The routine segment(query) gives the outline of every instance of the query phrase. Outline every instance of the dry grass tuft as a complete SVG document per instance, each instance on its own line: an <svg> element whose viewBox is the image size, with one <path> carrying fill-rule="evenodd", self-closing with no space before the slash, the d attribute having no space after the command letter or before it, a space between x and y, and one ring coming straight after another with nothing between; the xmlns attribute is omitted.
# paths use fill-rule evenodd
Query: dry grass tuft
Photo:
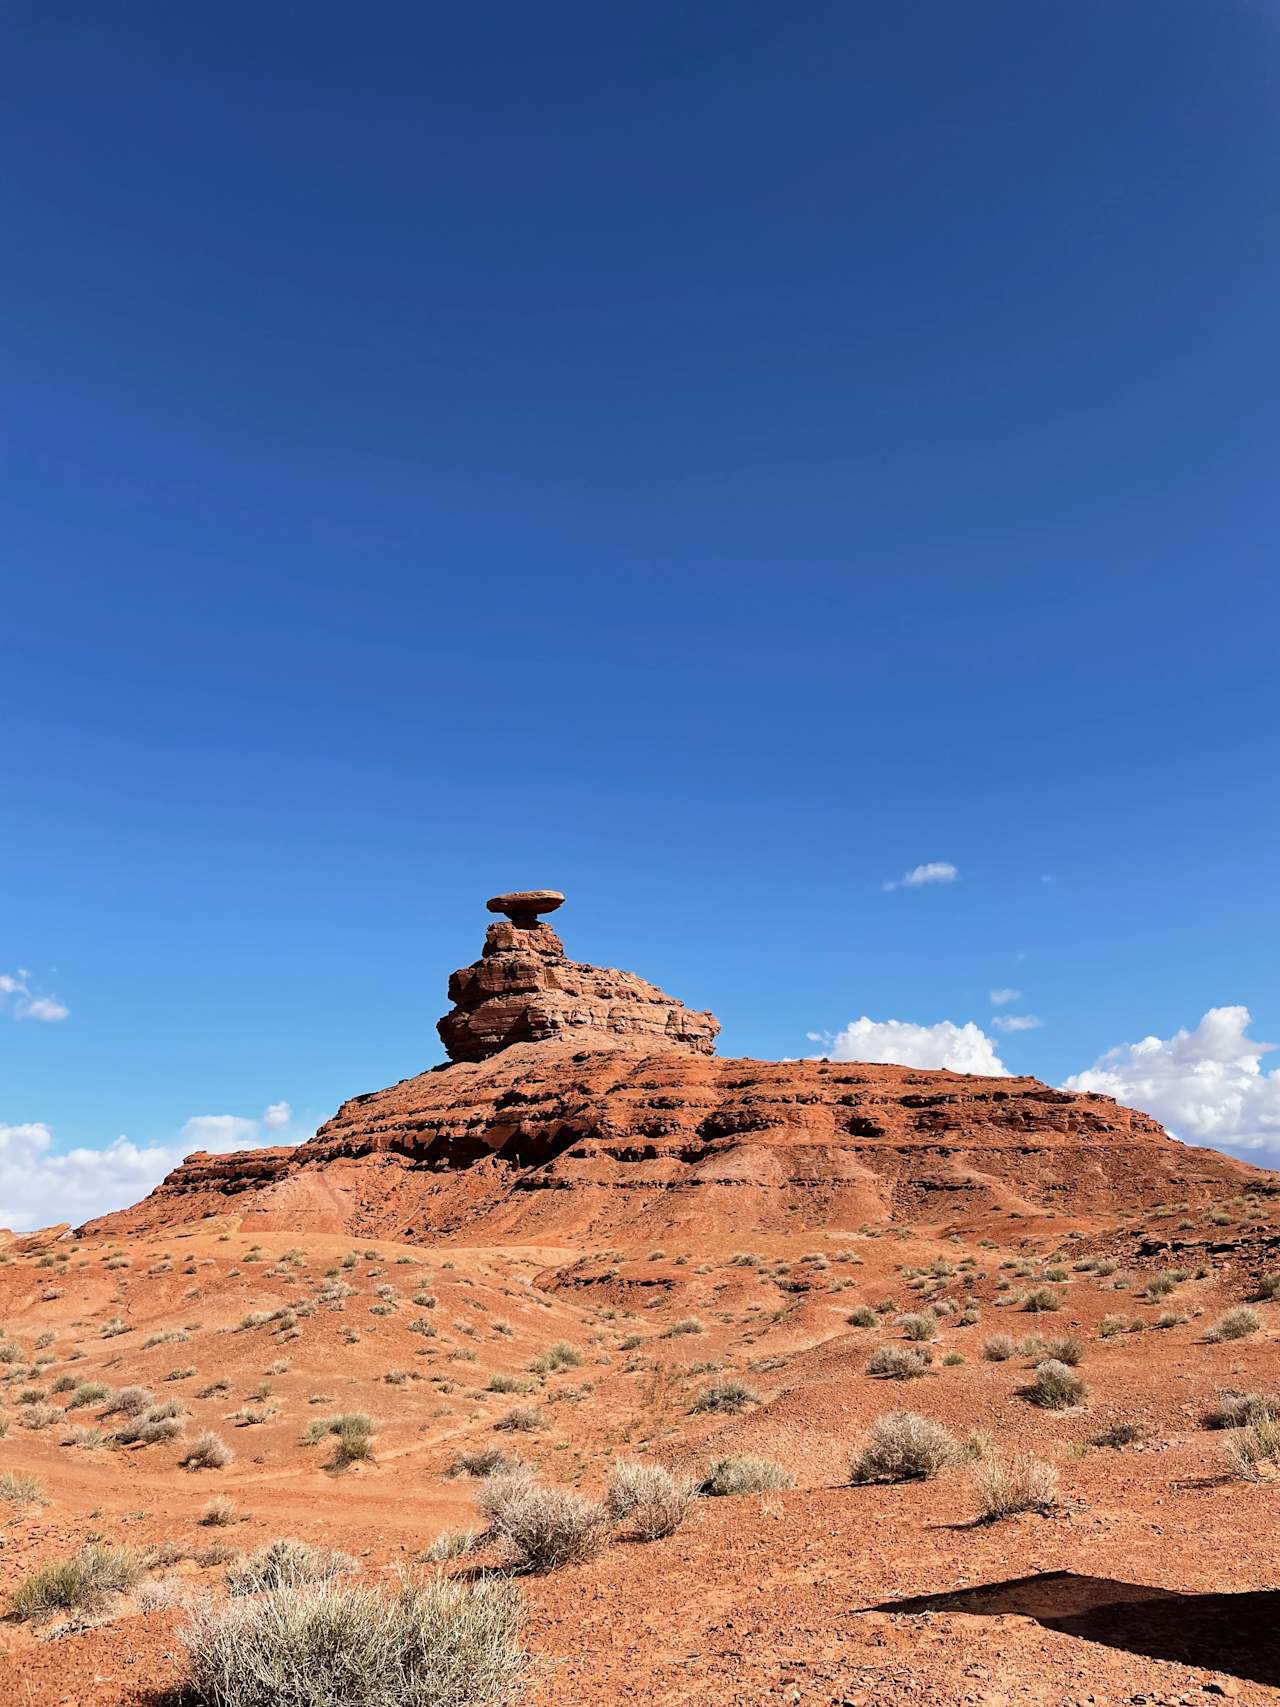
<svg viewBox="0 0 1280 1707"><path fill-rule="evenodd" d="M595 1559L607 1543L611 1516L605 1507L571 1490L539 1485L527 1472L494 1475L481 1482L476 1494L477 1505L488 1520L488 1536L506 1546L518 1567L531 1572L547 1571Z"/></svg>
<svg viewBox="0 0 1280 1707"><path fill-rule="evenodd" d="M143 1555L132 1549L93 1544L83 1548L71 1558L48 1565L25 1578L13 1593L12 1614L18 1621L46 1617L57 1611L90 1611L100 1606L110 1594L132 1588L146 1570Z"/></svg>
<svg viewBox="0 0 1280 1707"><path fill-rule="evenodd" d="M907 1410L898 1410L881 1417L873 1424L867 1444L851 1464L850 1479L853 1483L892 1482L930 1478L943 1469L959 1461L963 1454L958 1442L942 1425L931 1419Z"/></svg>
<svg viewBox="0 0 1280 1707"><path fill-rule="evenodd" d="M701 1494L715 1496L728 1496L776 1491L794 1486L794 1477L780 1465L771 1460L747 1455L717 1457L709 1466L700 1485Z"/></svg>
<svg viewBox="0 0 1280 1707"><path fill-rule="evenodd" d="M493 1580L465 1584L438 1576L422 1581L405 1576L390 1594L361 1584L333 1582L197 1609L182 1635L188 1653L189 1697L199 1707L498 1707L515 1695L528 1661L519 1641L519 1599L513 1585Z"/></svg>
<svg viewBox="0 0 1280 1707"><path fill-rule="evenodd" d="M673 1534L690 1514L698 1495L697 1485L690 1479L676 1477L662 1466L620 1460L614 1463L605 1503L610 1515L616 1522L628 1521L633 1533L641 1540L652 1541Z"/></svg>
<svg viewBox="0 0 1280 1707"><path fill-rule="evenodd" d="M980 1522L994 1522L1022 1512L1033 1511L1046 1513L1054 1508L1057 1492L1057 1472L1053 1467L1029 1454L1018 1454L1005 1460L994 1456L979 1461L973 1472L974 1487L978 1502Z"/></svg>

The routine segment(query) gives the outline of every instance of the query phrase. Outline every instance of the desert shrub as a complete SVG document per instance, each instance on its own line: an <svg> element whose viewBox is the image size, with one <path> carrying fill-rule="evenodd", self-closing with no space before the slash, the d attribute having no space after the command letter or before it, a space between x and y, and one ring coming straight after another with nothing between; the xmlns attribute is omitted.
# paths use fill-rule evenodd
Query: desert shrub
<svg viewBox="0 0 1280 1707"><path fill-rule="evenodd" d="M1262 1323L1256 1312L1247 1306L1240 1306L1227 1311L1215 1325L1206 1332L1205 1339L1210 1342L1229 1341L1250 1336L1261 1328Z"/></svg>
<svg viewBox="0 0 1280 1707"><path fill-rule="evenodd" d="M885 1345L878 1348L867 1363L865 1372L872 1377L891 1379L910 1379L925 1375L930 1358L926 1352L893 1345Z"/></svg>
<svg viewBox="0 0 1280 1707"><path fill-rule="evenodd" d="M953 1436L936 1421L906 1410L899 1410L878 1418L873 1425L867 1444L850 1465L850 1480L855 1483L890 1482L929 1478L958 1460L962 1451Z"/></svg>
<svg viewBox="0 0 1280 1707"><path fill-rule="evenodd" d="M437 1576L422 1582L405 1577L394 1592L382 1592L357 1583L331 1583L196 1609L182 1636L188 1651L189 1695L197 1707L495 1707L513 1698L527 1661L519 1641L519 1601L513 1585L494 1580L466 1583Z"/></svg>
<svg viewBox="0 0 1280 1707"><path fill-rule="evenodd" d="M229 1593L235 1597L264 1591L295 1589L307 1584L329 1582L339 1576L356 1573L361 1569L357 1561L344 1553L307 1544L292 1538L281 1537L251 1553L228 1568L226 1577Z"/></svg>
<svg viewBox="0 0 1280 1707"><path fill-rule="evenodd" d="M153 1393L147 1388L137 1385L119 1388L104 1407L104 1415L122 1414L128 1416L136 1416L150 1408L155 1402Z"/></svg>
<svg viewBox="0 0 1280 1707"><path fill-rule="evenodd" d="M640 1540L651 1541L673 1534L687 1518L697 1498L697 1485L691 1479L673 1476L665 1467L629 1461L616 1461L611 1474L605 1505L615 1521L628 1521L633 1532Z"/></svg>
<svg viewBox="0 0 1280 1707"><path fill-rule="evenodd" d="M1025 1312L1038 1313L1055 1311L1061 1308L1061 1299L1059 1294L1048 1287L1038 1287L1027 1293L1023 1299L1021 1307Z"/></svg>
<svg viewBox="0 0 1280 1707"><path fill-rule="evenodd" d="M464 1529L442 1531L420 1557L425 1562L438 1564L466 1556L475 1551L484 1539L484 1532L479 1530Z"/></svg>
<svg viewBox="0 0 1280 1707"><path fill-rule="evenodd" d="M522 1461L510 1457L495 1446L461 1453L453 1461L447 1473L451 1476L461 1474L482 1478L503 1471L510 1471L521 1467Z"/></svg>
<svg viewBox="0 0 1280 1707"><path fill-rule="evenodd" d="M15 1590L12 1601L12 1615L19 1620L45 1617L57 1611L69 1610L88 1611L100 1606L111 1593L129 1589L142 1577L145 1567L143 1556L133 1549L92 1544L86 1546L70 1558L47 1566L26 1577Z"/></svg>
<svg viewBox="0 0 1280 1707"><path fill-rule="evenodd" d="M738 1378L729 1378L709 1385L699 1394L692 1407L693 1413L715 1413L738 1414L752 1404L759 1402L759 1394Z"/></svg>
<svg viewBox="0 0 1280 1707"><path fill-rule="evenodd" d="M374 1456L373 1445L373 1427L370 1418L358 1413L340 1419L337 1427L331 1430L336 1442L330 1468L343 1469L354 1463L372 1460Z"/></svg>
<svg viewBox="0 0 1280 1707"><path fill-rule="evenodd" d="M565 1342L556 1342L530 1366L535 1373L550 1373L564 1368L577 1367L582 1363L582 1354L576 1347Z"/></svg>
<svg viewBox="0 0 1280 1707"><path fill-rule="evenodd" d="M846 1319L849 1325L862 1328L875 1326L878 1320L876 1313L872 1308L866 1305L862 1305L853 1310Z"/></svg>
<svg viewBox="0 0 1280 1707"><path fill-rule="evenodd" d="M775 1491L794 1486L794 1477L780 1465L771 1460L747 1455L717 1457L708 1467L700 1484L700 1493L713 1496L728 1496Z"/></svg>
<svg viewBox="0 0 1280 1707"><path fill-rule="evenodd" d="M1090 1438L1090 1445L1099 1448L1119 1449L1131 1444L1143 1437L1144 1430L1141 1425L1125 1422L1114 1424Z"/></svg>
<svg viewBox="0 0 1280 1707"><path fill-rule="evenodd" d="M231 1390L231 1383L225 1379L218 1379L197 1391L195 1397L200 1400L204 1400L224 1394Z"/></svg>
<svg viewBox="0 0 1280 1707"><path fill-rule="evenodd" d="M488 1391L501 1394L506 1394L529 1391L533 1384L528 1379L505 1372L496 1372L488 1381Z"/></svg>
<svg viewBox="0 0 1280 1707"><path fill-rule="evenodd" d="M1154 1301L1167 1296L1175 1290L1177 1283L1171 1274L1162 1274L1153 1277L1147 1284L1144 1290L1147 1297Z"/></svg>
<svg viewBox="0 0 1280 1707"><path fill-rule="evenodd" d="M192 1441L179 1461L182 1467L192 1471L224 1468L234 1460L234 1450L215 1432L207 1430L202 1432Z"/></svg>
<svg viewBox="0 0 1280 1707"><path fill-rule="evenodd" d="M1044 1349L1048 1358L1072 1367L1079 1364L1083 1356L1083 1346L1081 1341L1072 1335L1047 1340Z"/></svg>
<svg viewBox="0 0 1280 1707"><path fill-rule="evenodd" d="M938 1325L936 1317L930 1312L907 1313L898 1318L898 1325L905 1339L917 1342L931 1341L937 1337Z"/></svg>
<svg viewBox="0 0 1280 1707"><path fill-rule="evenodd" d="M988 1361L999 1362L1007 1361L1016 1355L1017 1349L1016 1343L1012 1337L1006 1334L998 1334L990 1337L983 1344L983 1355Z"/></svg>
<svg viewBox="0 0 1280 1707"><path fill-rule="evenodd" d="M1105 1339L1121 1335L1127 1331L1127 1322L1124 1317L1114 1314L1108 1314L1103 1317L1099 1324L1099 1336Z"/></svg>
<svg viewBox="0 0 1280 1707"><path fill-rule="evenodd" d="M175 1438L182 1433L182 1424L171 1402L150 1407L139 1415L129 1418L114 1434L115 1441L120 1444L154 1444Z"/></svg>
<svg viewBox="0 0 1280 1707"><path fill-rule="evenodd" d="M351 1412L315 1419L308 1426L303 1437L304 1444L315 1444L331 1436L335 1441L334 1455L329 1468L342 1469L356 1462L372 1460L375 1422L367 1413Z"/></svg>
<svg viewBox="0 0 1280 1707"><path fill-rule="evenodd" d="M1253 1296L1254 1302L1260 1302L1280 1300L1280 1272L1273 1272L1261 1276Z"/></svg>
<svg viewBox="0 0 1280 1707"><path fill-rule="evenodd" d="M203 1527L225 1527L235 1522L238 1514L234 1501L224 1496L216 1496L206 1504L197 1521Z"/></svg>
<svg viewBox="0 0 1280 1707"><path fill-rule="evenodd" d="M1225 1446L1225 1454L1229 1466L1236 1475L1251 1481L1262 1481L1264 1470L1280 1467L1280 1418L1260 1417L1230 1435Z"/></svg>
<svg viewBox="0 0 1280 1707"><path fill-rule="evenodd" d="M280 1409L273 1400L262 1403L247 1403L232 1414L230 1418L242 1427L261 1425L274 1419Z"/></svg>
<svg viewBox="0 0 1280 1707"><path fill-rule="evenodd" d="M700 1334L706 1331L705 1326L698 1317L687 1317L676 1322L667 1329L664 1337L670 1337Z"/></svg>
<svg viewBox="0 0 1280 1707"><path fill-rule="evenodd" d="M61 1437L60 1444L80 1449L93 1450L105 1447L110 1443L110 1437L108 1433L96 1427L87 1426L70 1428Z"/></svg>
<svg viewBox="0 0 1280 1707"><path fill-rule="evenodd" d="M979 1461L972 1474L980 1521L992 1522L1026 1511L1048 1512L1055 1505L1057 1490L1057 1473L1053 1467L1029 1454L1018 1454L1005 1460L992 1455Z"/></svg>
<svg viewBox="0 0 1280 1707"><path fill-rule="evenodd" d="M531 1571L545 1571L595 1558L607 1542L611 1516L606 1508L569 1489L542 1486L525 1473L495 1475L481 1481L475 1499L488 1521L488 1536L506 1546L520 1568Z"/></svg>
<svg viewBox="0 0 1280 1707"><path fill-rule="evenodd" d="M18 1472L9 1471L0 1474L0 1501L10 1504L46 1503L42 1486L36 1477Z"/></svg>
<svg viewBox="0 0 1280 1707"><path fill-rule="evenodd" d="M1065 1409L1082 1402L1087 1390L1085 1381L1066 1365L1051 1357L1037 1366L1033 1381L1023 1390L1023 1396L1041 1408L1056 1410Z"/></svg>
<svg viewBox="0 0 1280 1707"><path fill-rule="evenodd" d="M1260 1420L1280 1420L1280 1399L1257 1393L1243 1393L1228 1389L1220 1392L1216 1401L1201 1417L1202 1426L1209 1429L1239 1428Z"/></svg>
<svg viewBox="0 0 1280 1707"><path fill-rule="evenodd" d="M19 1425L31 1431L39 1431L61 1420L64 1414L63 1409L57 1405L42 1402L24 1404L18 1414Z"/></svg>
<svg viewBox="0 0 1280 1707"><path fill-rule="evenodd" d="M539 1431L547 1425L542 1411L537 1406L515 1406L494 1421L494 1428L501 1431L530 1433Z"/></svg>

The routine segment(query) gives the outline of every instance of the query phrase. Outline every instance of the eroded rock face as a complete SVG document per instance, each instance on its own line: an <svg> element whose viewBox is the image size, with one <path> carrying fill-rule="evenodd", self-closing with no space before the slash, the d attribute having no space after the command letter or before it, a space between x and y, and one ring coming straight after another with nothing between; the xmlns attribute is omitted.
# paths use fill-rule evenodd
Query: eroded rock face
<svg viewBox="0 0 1280 1707"><path fill-rule="evenodd" d="M737 1060L622 1039L583 1050L561 1040L514 1045L483 1061L434 1070L348 1102L307 1142L295 1148L188 1158L142 1205L92 1224L115 1237L229 1212L253 1217L251 1225L423 1240L462 1235L473 1244L608 1239L656 1242L670 1235L742 1241L757 1233L858 1227L863 1221L964 1228L1005 1227L1009 1217L1110 1217L1135 1203L1210 1202L1275 1178L1228 1157L1176 1142L1149 1118L1100 1095L1062 1092L1029 1078L984 1078L874 1064Z"/></svg>
<svg viewBox="0 0 1280 1707"><path fill-rule="evenodd" d="M438 1025L452 1063L350 1101L299 1147L189 1157L140 1205L89 1225L117 1236L233 1211L257 1225L426 1240L463 1234L474 1243L650 1239L671 1231L735 1240L759 1231L856 1228L863 1222L929 1224L970 1232L1020 1217L1107 1217L1136 1202L1203 1202L1271 1179L1258 1169L1172 1140L1153 1120L1099 1095L1059 1091L1029 1078L986 1078L873 1064L719 1059L713 1052L719 1024L630 973L570 962L556 933L539 918L564 900L557 891L531 890L494 897L483 954L449 980L453 1009Z"/></svg>
<svg viewBox="0 0 1280 1707"><path fill-rule="evenodd" d="M516 1043L575 1040L588 1047L593 1041L626 1038L712 1054L720 1024L711 1012L697 1012L632 973L569 961L558 933L536 916L562 904L555 891L529 891L494 897L487 907L508 917L488 926L481 958L451 975L447 991L455 1006L436 1027L451 1061L479 1062Z"/></svg>

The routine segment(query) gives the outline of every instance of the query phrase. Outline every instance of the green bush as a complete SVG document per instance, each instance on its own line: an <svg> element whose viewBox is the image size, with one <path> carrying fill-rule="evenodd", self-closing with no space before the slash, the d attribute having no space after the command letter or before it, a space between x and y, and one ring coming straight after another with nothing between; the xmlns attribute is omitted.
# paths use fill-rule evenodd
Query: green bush
<svg viewBox="0 0 1280 1707"><path fill-rule="evenodd" d="M59 1610L91 1611L100 1606L110 1594L132 1588L143 1575L145 1568L144 1556L132 1549L91 1543L70 1558L47 1566L26 1577L14 1592L11 1612L18 1621L46 1617Z"/></svg>

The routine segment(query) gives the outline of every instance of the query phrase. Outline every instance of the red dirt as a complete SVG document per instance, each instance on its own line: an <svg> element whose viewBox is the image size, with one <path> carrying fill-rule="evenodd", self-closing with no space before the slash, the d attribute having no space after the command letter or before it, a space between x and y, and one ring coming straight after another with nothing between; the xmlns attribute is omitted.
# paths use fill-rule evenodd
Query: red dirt
<svg viewBox="0 0 1280 1707"><path fill-rule="evenodd" d="M1280 1304L1258 1305L1265 1329L1246 1341L1205 1344L1204 1327L1248 1292L1277 1247L1276 1196L1243 1203L1234 1163L1186 1151L1180 1164L1202 1208L1082 1217L982 1207L965 1221L788 1229L782 1209L748 1242L681 1211L685 1229L654 1256L647 1239L498 1242L359 1240L375 1257L343 1269L351 1234L274 1231L251 1191L224 1201L233 1214L129 1237L32 1242L0 1271L0 1316L28 1358L43 1331L55 1333L48 1373L147 1385L187 1406L186 1435L213 1426L238 1449L228 1470L191 1474L178 1468L179 1443L89 1451L58 1445L61 1428L22 1429L11 1384L0 1468L37 1474L52 1503L1 1510L0 1591L95 1535L189 1554L214 1540L245 1550L282 1534L351 1550L374 1574L410 1560L442 1529L474 1522L469 1481L444 1475L460 1448L512 1441L551 1480L598 1491L616 1453L697 1469L723 1451L757 1452L783 1462L799 1485L779 1494L707 1500L678 1534L648 1546L618 1541L595 1563L525 1582L534 1707L618 1703L1020 1703L1201 1701L1210 1687L1249 1701L1280 1701L1273 1595L1275 1486L1224 1478L1221 1435L1198 1424L1219 1387L1275 1388ZM0 1700L107 1707L152 1703L181 1675L180 1611L138 1613L126 1596L96 1626L52 1640L47 1626L6 1625ZM897 1487L847 1487L847 1460L876 1416L901 1404L1052 1460L1062 1477L1059 1512L975 1528L968 1471ZM854 1303L917 1302L900 1269L947 1266L924 1290L980 1304L976 1326L944 1316L932 1374L906 1385L864 1375L869 1351L900 1331L847 1325ZM997 1331L1075 1333L1085 1341L1086 1407L1059 1415L1018 1398L1030 1361L985 1362L980 1344ZM557 1339L581 1346L586 1361L541 1381L545 1432L511 1437L492 1428L514 1399L486 1391L493 1372L519 1373ZM316 1414L362 1408L378 1417L377 1461L337 1476L299 1436ZM243 1316L311 1298L328 1267L357 1288L339 1310L318 1307L289 1341L272 1324L241 1329ZM1059 1246L1070 1275L1057 1313L997 1308L1001 1281L1029 1287ZM739 1417L690 1414L709 1362L750 1382L761 1401ZM275 1419L243 1428L228 1420L278 1358ZM1174 1328L1100 1339L1098 1321L1114 1310L1153 1324L1171 1304L1189 1319ZM1171 1262L1206 1271L1157 1305L1141 1301L1140 1285ZM1077 1453L1089 1436L1122 1419L1148 1431L1138 1447ZM194 1520L211 1493L228 1494L248 1516L229 1530L202 1530ZM223 1569L186 1560L153 1572L217 1594ZM962 1609L866 1610L987 1587ZM436 1296L433 1339L409 1331L421 1286ZM1122 1261L1108 1278L1070 1268L1096 1250ZM297 1170L311 1192L353 1162ZM1216 1224L1204 1175L1219 1167L1223 1181ZM739 1247L761 1254L771 1273L729 1261ZM187 1324L188 1338L145 1347L147 1336ZM666 1337L667 1328L694 1313L706 1331ZM388 1315L371 1314L386 1283L400 1294ZM390 1175L401 1192L413 1178L403 1154ZM571 1203L572 1190L527 1195L534 1202ZM118 1315L130 1331L104 1340L102 1323ZM398 1368L424 1377L394 1386L381 1377ZM231 1383L226 1394L196 1398L215 1377ZM997 1265L1037 1257L1026 1278ZM337 1214L350 1215L351 1192L339 1185ZM488 1220L529 1213L497 1205Z"/></svg>

